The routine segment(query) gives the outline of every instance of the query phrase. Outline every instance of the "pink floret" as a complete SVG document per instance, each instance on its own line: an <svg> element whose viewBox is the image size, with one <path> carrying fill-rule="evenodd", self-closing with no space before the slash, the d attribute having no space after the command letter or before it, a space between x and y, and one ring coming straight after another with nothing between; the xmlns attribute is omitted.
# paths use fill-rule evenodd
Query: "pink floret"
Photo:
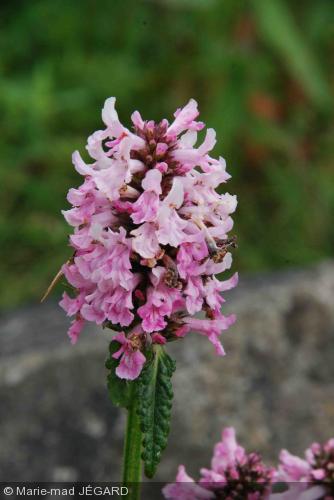
<svg viewBox="0 0 334 500"><path fill-rule="evenodd" d="M122 345L119 350L113 354L112 358L119 359L120 357L120 363L116 369L116 373L119 378L123 379L132 380L136 379L139 375L142 369L146 359L144 355L139 350L134 347L132 341L126 337L124 331L114 336L113 340Z"/></svg>

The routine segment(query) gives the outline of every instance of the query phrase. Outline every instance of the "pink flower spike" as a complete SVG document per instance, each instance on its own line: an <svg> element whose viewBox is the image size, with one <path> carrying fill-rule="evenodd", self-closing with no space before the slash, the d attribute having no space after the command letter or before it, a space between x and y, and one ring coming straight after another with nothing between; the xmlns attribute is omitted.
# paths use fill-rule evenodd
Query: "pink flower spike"
<svg viewBox="0 0 334 500"><path fill-rule="evenodd" d="M118 374L129 379L137 373L143 361L143 355L138 345L143 341L162 344L187 335L188 331L195 331L207 337L219 355L225 355L220 340L220 333L235 322L235 316L224 316L221 311L225 298L222 294L237 285L237 274L226 280L219 280L214 276L231 268L234 237L228 236L234 224L231 216L237 205L236 197L228 193L219 194L218 187L229 179L224 159L209 156L216 143L216 132L209 128L202 143L197 146L197 132L205 125L197 121L199 113L197 102L193 99L176 111L171 125L165 118L159 121L144 120L137 110L131 116L133 126L131 130L122 125L115 107L116 97L109 97L105 102L102 111L103 126L88 137L86 148L92 160L87 164L76 150L72 158L75 170L82 176L81 186L69 190L67 199L71 206L62 213L71 228L69 242L73 256L62 267L62 272L74 291L70 296L64 293L60 304L67 314L81 319L71 325L72 339L78 339L79 327L85 320L117 330L121 327L129 327L129 333L123 339ZM201 311L205 313L206 319L191 317Z"/></svg>

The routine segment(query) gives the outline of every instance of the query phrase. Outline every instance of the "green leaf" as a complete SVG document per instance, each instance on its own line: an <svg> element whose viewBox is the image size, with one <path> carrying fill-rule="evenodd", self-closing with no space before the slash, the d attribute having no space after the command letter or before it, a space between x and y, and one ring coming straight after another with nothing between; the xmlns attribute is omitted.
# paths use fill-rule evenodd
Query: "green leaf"
<svg viewBox="0 0 334 500"><path fill-rule="evenodd" d="M121 379L117 376L115 371L119 363L119 360L113 358L112 355L119 349L121 344L114 340L110 342L109 351L109 357L107 360L105 365L109 372L107 379L107 384L108 388L109 396L111 400L116 406L123 407L128 409L130 407L132 394L132 390L136 384L137 381L129 381Z"/></svg>
<svg viewBox="0 0 334 500"><path fill-rule="evenodd" d="M160 460L161 453L166 446L169 432L173 393L171 381L172 374L175 369L175 363L163 349L163 347L155 345L152 352L151 357L145 365L141 375L138 380L137 392L138 402L138 412L141 422L141 430L143 434L143 449L142 458L144 462L144 470L147 477L152 478L154 475Z"/></svg>
<svg viewBox="0 0 334 500"><path fill-rule="evenodd" d="M260 30L266 42L271 45L288 68L290 72L303 88L312 100L319 105L326 105L331 99L329 86L318 63L317 58L311 47L303 37L302 33L298 29L294 21L291 10L284 0L252 0L252 4L255 16Z"/></svg>

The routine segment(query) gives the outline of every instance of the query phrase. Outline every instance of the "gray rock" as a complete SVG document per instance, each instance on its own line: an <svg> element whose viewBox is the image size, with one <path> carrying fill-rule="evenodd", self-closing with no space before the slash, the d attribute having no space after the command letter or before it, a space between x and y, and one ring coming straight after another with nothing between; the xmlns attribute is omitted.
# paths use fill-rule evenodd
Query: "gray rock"
<svg viewBox="0 0 334 500"><path fill-rule="evenodd" d="M167 347L177 361L177 370L174 376L175 396L172 427L168 448L164 453L156 479L164 482L174 478L178 463L186 463L188 471L196 476L200 467L209 465L213 445L219 438L222 427L235 425L241 442L249 449L260 451L266 460L273 462L282 446L300 454L313 439L322 441L334 435L334 351L334 262L327 262L310 269L242 278L237 290L226 293L226 311L238 313L238 323L222 335L227 356L219 359L207 339L191 333L186 339ZM125 414L109 402L105 384L104 364L110 332L88 327L76 347L70 345L65 334L69 322L55 303L50 302L43 305L34 305L3 315L0 319L0 401L0 480L5 481L119 481Z"/></svg>

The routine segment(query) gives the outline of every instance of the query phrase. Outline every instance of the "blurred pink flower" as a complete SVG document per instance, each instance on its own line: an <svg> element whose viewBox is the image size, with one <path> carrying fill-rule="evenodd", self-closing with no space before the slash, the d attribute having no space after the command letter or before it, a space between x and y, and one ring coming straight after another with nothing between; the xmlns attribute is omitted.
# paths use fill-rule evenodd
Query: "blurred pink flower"
<svg viewBox="0 0 334 500"><path fill-rule="evenodd" d="M318 443L314 443L306 450L304 459L291 454L286 450L282 450L280 454L280 464L276 475L276 479L288 483L290 487L288 491L279 495L273 495L273 500L318 500L316 499L330 500L334 499L334 438L330 438L324 445Z"/></svg>
<svg viewBox="0 0 334 500"><path fill-rule="evenodd" d="M171 500L198 500L203 498L224 499L231 500L235 499L256 500L263 500L268 499L271 491L271 486L274 475L274 469L265 465L262 461L260 456L256 453L247 454L244 448L237 443L234 429L230 427L223 430L222 435L222 439L215 447L210 469L201 468L201 477L198 483L188 476L185 470L184 466L180 466L176 479L176 483L167 485L163 488L163 493L166 499Z"/></svg>

